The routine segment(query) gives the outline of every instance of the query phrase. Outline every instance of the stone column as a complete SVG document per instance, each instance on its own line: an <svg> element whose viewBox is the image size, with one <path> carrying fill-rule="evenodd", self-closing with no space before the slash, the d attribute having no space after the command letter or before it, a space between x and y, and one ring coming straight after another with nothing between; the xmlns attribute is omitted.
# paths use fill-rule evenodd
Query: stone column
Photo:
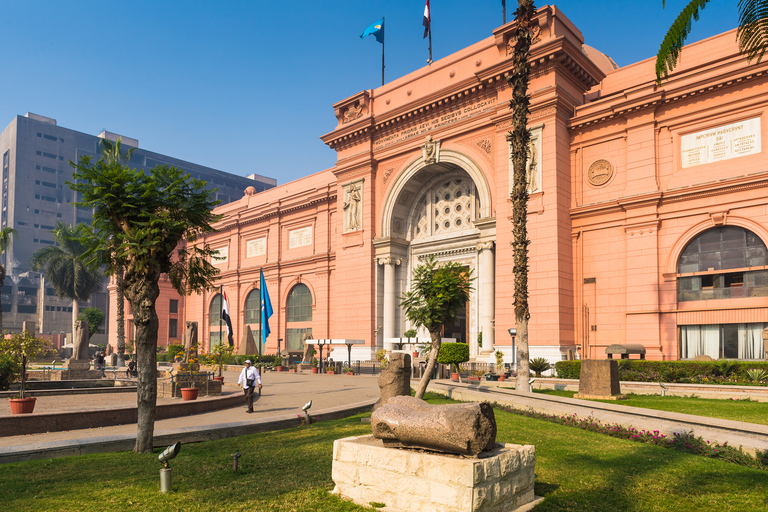
<svg viewBox="0 0 768 512"><path fill-rule="evenodd" d="M483 334L482 346L478 347L481 354L487 354L493 351L493 347L495 339L494 333L495 301L494 258L493 249L494 244L491 240L490 242L481 242L476 245L479 255L479 310L480 330Z"/></svg>
<svg viewBox="0 0 768 512"><path fill-rule="evenodd" d="M384 289L383 306L384 312L383 335L384 339L390 338L399 337L395 332L396 304L396 291L395 266L400 265L401 260L392 258L383 258L378 260L379 264L384 266Z"/></svg>

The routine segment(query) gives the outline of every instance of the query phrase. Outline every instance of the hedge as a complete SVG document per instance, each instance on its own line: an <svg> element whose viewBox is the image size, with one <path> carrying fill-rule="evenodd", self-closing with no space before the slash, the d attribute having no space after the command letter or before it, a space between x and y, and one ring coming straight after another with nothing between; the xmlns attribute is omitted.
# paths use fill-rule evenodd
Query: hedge
<svg viewBox="0 0 768 512"><path fill-rule="evenodd" d="M726 360L704 361L665 361L618 359L620 380L630 381L653 382L663 381L667 382L698 383L740 383L739 381L747 379L747 370L754 369L761 369L768 372L768 361L746 361ZM571 360L569 361L559 361L555 363L555 370L559 378L579 379L580 374L581 360Z"/></svg>

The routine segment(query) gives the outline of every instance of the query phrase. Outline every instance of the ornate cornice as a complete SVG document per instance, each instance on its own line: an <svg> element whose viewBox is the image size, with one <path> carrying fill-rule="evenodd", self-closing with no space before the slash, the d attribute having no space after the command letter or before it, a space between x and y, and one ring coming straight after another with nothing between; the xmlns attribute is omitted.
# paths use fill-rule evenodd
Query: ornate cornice
<svg viewBox="0 0 768 512"><path fill-rule="evenodd" d="M282 215L312 208L322 204L330 203L336 200L337 195L334 187L325 195L312 197L299 203L294 203L290 205L270 205L270 208L258 215L253 216L249 216L245 219L238 218L234 219L230 218L226 218L222 219L223 224L216 227L217 232L227 231L250 225L277 217ZM239 216L248 214L249 208L237 212Z"/></svg>

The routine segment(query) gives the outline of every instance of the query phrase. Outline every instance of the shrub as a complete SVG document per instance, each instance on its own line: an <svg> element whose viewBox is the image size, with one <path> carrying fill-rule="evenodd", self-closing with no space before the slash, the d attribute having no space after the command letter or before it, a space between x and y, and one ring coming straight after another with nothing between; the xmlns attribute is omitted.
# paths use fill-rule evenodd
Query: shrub
<svg viewBox="0 0 768 512"><path fill-rule="evenodd" d="M167 350L168 355L170 360L172 360L178 355L183 356L185 349L184 345L178 344L169 344Z"/></svg>
<svg viewBox="0 0 768 512"><path fill-rule="evenodd" d="M437 362L441 364L449 364L455 369L455 373L459 373L459 364L469 361L469 348L468 344L456 342L457 343L445 343L441 345L438 355Z"/></svg>
<svg viewBox="0 0 768 512"><path fill-rule="evenodd" d="M735 361L731 360L711 361L658 361L631 359L619 360L619 375L621 380L647 382L657 382L661 380L666 382L716 384L745 384L750 382L747 371L751 369L760 369L768 372L768 362L758 361ZM559 361L555 363L555 369L559 378L579 379L581 360ZM723 368L728 372L728 376L723 376Z"/></svg>
<svg viewBox="0 0 768 512"><path fill-rule="evenodd" d="M0 391L4 391L8 390L15 379L15 377L20 371L19 365L15 359L6 354L0 354Z"/></svg>
<svg viewBox="0 0 768 512"><path fill-rule="evenodd" d="M551 365L547 359L542 357L539 357L529 360L529 369L534 372L536 377L541 377L541 373L550 369L551 369Z"/></svg>
<svg viewBox="0 0 768 512"><path fill-rule="evenodd" d="M555 369L557 376L561 378L572 379L579 379L580 375L581 360L567 360L565 361L557 361L555 364Z"/></svg>

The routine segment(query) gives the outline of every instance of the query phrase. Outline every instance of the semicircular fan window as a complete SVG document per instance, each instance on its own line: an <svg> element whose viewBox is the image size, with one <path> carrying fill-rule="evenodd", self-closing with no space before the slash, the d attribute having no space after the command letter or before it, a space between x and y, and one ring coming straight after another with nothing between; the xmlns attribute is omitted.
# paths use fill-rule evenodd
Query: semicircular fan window
<svg viewBox="0 0 768 512"><path fill-rule="evenodd" d="M473 227L471 209L474 193L471 180L465 179L451 179L439 183L426 193L418 212L414 238L421 238L469 229Z"/></svg>

